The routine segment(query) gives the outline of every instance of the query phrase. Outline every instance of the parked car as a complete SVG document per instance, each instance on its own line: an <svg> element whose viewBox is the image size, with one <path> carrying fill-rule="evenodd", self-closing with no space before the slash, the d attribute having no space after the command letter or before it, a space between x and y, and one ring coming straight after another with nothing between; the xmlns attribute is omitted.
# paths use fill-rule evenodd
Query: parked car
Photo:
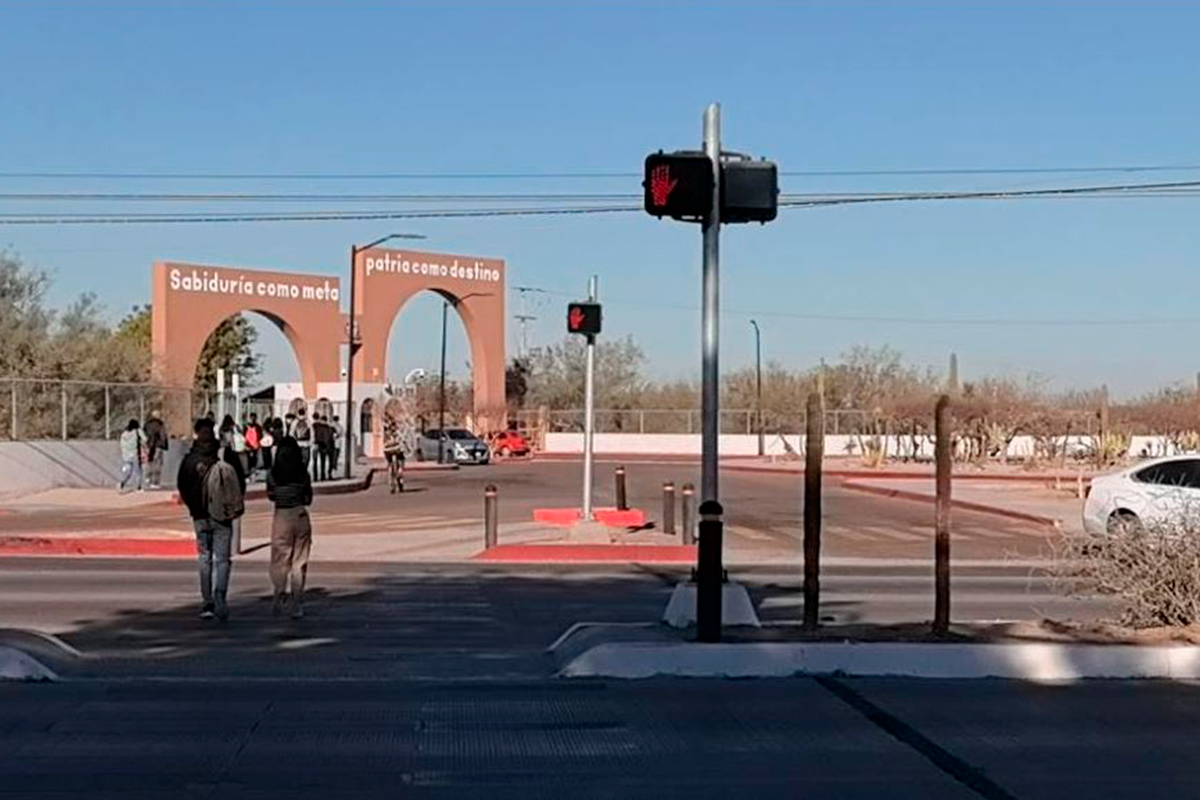
<svg viewBox="0 0 1200 800"><path fill-rule="evenodd" d="M444 461L462 464L488 464L490 459L490 450L485 442L468 430L460 428L442 430L433 429L424 432L418 437L415 454L418 461L437 461L439 454L439 442L441 442Z"/></svg>
<svg viewBox="0 0 1200 800"><path fill-rule="evenodd" d="M1083 523L1085 531L1092 535L1136 529L1145 524L1170 522L1194 515L1200 522L1200 455L1159 458L1113 473L1093 478L1084 504Z"/></svg>
<svg viewBox="0 0 1200 800"><path fill-rule="evenodd" d="M493 435L491 442L491 450L497 457L522 456L528 456L531 452L531 448L527 440L517 430L504 430Z"/></svg>

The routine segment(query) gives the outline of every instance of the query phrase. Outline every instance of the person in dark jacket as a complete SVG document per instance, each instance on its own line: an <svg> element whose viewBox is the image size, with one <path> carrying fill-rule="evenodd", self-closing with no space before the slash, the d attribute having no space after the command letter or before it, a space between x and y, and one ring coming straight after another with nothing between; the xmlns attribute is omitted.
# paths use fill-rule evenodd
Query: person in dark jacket
<svg viewBox="0 0 1200 800"><path fill-rule="evenodd" d="M233 534L233 522L211 519L204 485L209 471L222 455L211 418L199 418L194 425L194 439L191 449L182 461L177 477L178 492L192 519L197 541L200 586L203 603L200 615L202 619L212 619L215 615L222 620L228 619L227 595L231 568L231 550ZM235 469L241 490L245 492L245 476L239 459L231 448L226 448L222 459Z"/></svg>
<svg viewBox="0 0 1200 800"><path fill-rule="evenodd" d="M313 494L311 478L304 464L300 446L293 437L285 437L278 443L274 464L267 480L268 497L276 504L272 526L269 573L274 589L273 612L278 616L288 605L293 620L303 617L302 601L312 538L311 523L307 508L312 502Z"/></svg>
<svg viewBox="0 0 1200 800"><path fill-rule="evenodd" d="M146 474L148 489L161 489L161 476L163 468L164 455L168 448L168 436L159 411L153 410L143 427L146 440L147 454L146 459Z"/></svg>
<svg viewBox="0 0 1200 800"><path fill-rule="evenodd" d="M329 477L329 460L333 443L333 430L323 415L315 414L312 428L315 459L313 465L313 476L315 480L324 481Z"/></svg>

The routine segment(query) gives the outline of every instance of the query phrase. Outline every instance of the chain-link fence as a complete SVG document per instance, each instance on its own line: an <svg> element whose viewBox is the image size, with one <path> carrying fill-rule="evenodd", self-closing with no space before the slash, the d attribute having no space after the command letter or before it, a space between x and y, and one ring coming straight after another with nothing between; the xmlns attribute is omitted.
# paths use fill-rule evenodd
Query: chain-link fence
<svg viewBox="0 0 1200 800"><path fill-rule="evenodd" d="M151 412L182 414L194 417L213 411L217 407L216 394L184 388L138 383L113 383L67 380L0 378L0 440L31 440L116 439L133 418L143 423Z"/></svg>
<svg viewBox="0 0 1200 800"><path fill-rule="evenodd" d="M597 433L682 434L698 434L701 430L701 411L697 409L632 409L624 410L600 409L595 411L595 429ZM580 409L565 410L522 410L515 414L519 428L532 430L544 426L548 432L581 432L584 428L584 411ZM875 417L869 411L838 409L825 411L825 431L832 435L870 432ZM727 434L752 434L758 431L757 412L753 409L723 409L720 414L720 432ZM803 411L795 413L778 413L763 411L762 428L768 434L786 433L793 434L805 431L806 416Z"/></svg>

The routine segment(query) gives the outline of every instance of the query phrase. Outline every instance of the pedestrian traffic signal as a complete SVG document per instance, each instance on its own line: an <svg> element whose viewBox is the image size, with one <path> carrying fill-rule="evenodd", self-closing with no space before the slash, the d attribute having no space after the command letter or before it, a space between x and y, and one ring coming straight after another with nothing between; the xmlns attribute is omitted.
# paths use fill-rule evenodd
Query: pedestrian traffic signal
<svg viewBox="0 0 1200 800"><path fill-rule="evenodd" d="M778 190L777 167L772 161L754 160L744 157L726 157L722 159L720 192L721 196L720 222L724 223L769 222L777 217Z"/></svg>
<svg viewBox="0 0 1200 800"><path fill-rule="evenodd" d="M593 336L598 335L601 331L601 306L597 303L587 302L569 303L567 319L568 332L578 334Z"/></svg>
<svg viewBox="0 0 1200 800"><path fill-rule="evenodd" d="M665 216L680 220L703 222L710 216L713 200L713 171L711 159L704 153L685 151L666 153L661 152L647 156L645 163L644 182L644 205L646 212L660 218Z"/></svg>

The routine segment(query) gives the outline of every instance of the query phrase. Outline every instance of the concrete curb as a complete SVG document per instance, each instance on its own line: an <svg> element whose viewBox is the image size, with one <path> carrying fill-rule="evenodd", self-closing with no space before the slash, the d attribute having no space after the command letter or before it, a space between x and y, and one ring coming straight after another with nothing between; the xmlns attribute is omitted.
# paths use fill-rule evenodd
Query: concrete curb
<svg viewBox="0 0 1200 800"><path fill-rule="evenodd" d="M951 507L1021 521L1025 521L1056 528L1061 524L1057 519L975 502L951 499ZM843 488L858 492L892 498L924 502L932 504L936 501L936 497L925 493L861 484L847 481L840 484Z"/></svg>
<svg viewBox="0 0 1200 800"><path fill-rule="evenodd" d="M545 563L571 563L622 564L626 563L693 564L696 559L696 546L689 545L612 544L532 543L528 544L501 544L477 553L468 560L473 562L526 564Z"/></svg>
<svg viewBox="0 0 1200 800"><path fill-rule="evenodd" d="M349 481L342 480L313 483L313 495L335 495L346 494L364 491L370 488L375 471L383 471L378 468L370 468L363 477L353 478ZM266 499L267 493L265 484L248 486L243 499L248 501ZM176 491L170 498L153 505L166 504L178 506L182 505L182 500Z"/></svg>
<svg viewBox="0 0 1200 800"><path fill-rule="evenodd" d="M12 647L0 646L0 681L57 681L58 677L56 673L31 656L22 651Z"/></svg>
<svg viewBox="0 0 1200 800"><path fill-rule="evenodd" d="M913 472L888 470L850 469L822 469L823 476L827 478L850 479L903 480L932 480L936 477L933 472ZM954 481L1044 484L1055 481L1055 474L1019 474L1009 473L999 474L955 473L952 477ZM756 474L770 474L803 475L804 467L802 462L789 463L782 465L758 465L725 461L720 461L720 470ZM1074 484L1077 479L1076 475L1061 474L1057 476L1064 483ZM1091 482L1091 476L1084 476L1085 485Z"/></svg>
<svg viewBox="0 0 1200 800"><path fill-rule="evenodd" d="M883 643L777 643L609 642L592 647L568 662L559 675L566 677L596 677L638 679L659 676L748 678L804 675L887 676L945 679L1003 678L1041 682L1064 682L1090 678L1200 680L1200 646L1148 646L1035 643L953 644Z"/></svg>
<svg viewBox="0 0 1200 800"><path fill-rule="evenodd" d="M159 538L112 537L44 537L21 535L8 537L0 537L0 557L60 557L64 556L166 558L171 559L192 558L196 556L195 537Z"/></svg>

